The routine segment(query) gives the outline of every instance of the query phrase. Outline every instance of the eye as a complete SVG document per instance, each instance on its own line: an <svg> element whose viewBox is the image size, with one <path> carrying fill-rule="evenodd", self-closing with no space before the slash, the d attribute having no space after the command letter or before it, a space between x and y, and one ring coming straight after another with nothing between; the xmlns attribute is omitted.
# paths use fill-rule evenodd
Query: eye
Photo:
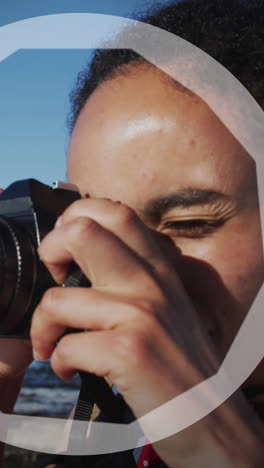
<svg viewBox="0 0 264 468"><path fill-rule="evenodd" d="M190 220L186 220L170 221L166 222L161 226L161 230L171 230L176 232L176 235L184 237L201 238L207 235L212 233L225 222L221 220L191 219Z"/></svg>

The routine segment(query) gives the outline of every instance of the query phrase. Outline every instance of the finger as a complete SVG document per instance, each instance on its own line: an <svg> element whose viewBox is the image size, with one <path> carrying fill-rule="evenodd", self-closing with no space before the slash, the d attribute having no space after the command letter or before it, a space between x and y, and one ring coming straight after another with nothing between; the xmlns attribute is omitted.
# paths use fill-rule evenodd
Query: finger
<svg viewBox="0 0 264 468"><path fill-rule="evenodd" d="M76 201L67 208L59 220L58 225L65 224L72 221L78 217L88 217L94 220L102 226L117 236L136 253L146 261L151 264L156 266L157 261L160 261L162 257L157 241L160 236L149 229L146 226L135 212L126 205L117 203L108 199L89 198Z"/></svg>
<svg viewBox="0 0 264 468"><path fill-rule="evenodd" d="M121 391L121 386L125 387L125 379L129 380L130 377L145 378L148 372L149 362L150 357L149 348L146 338L143 333L139 333L135 326L134 329L106 330L100 331L84 332L66 335L60 340L51 357L51 364L54 371L58 376L64 380L70 379L78 370L92 373L110 380L110 381L119 385ZM158 358L155 354L154 360Z"/></svg>
<svg viewBox="0 0 264 468"><path fill-rule="evenodd" d="M64 336L57 345L51 357L51 365L55 373L63 380L70 380L75 374L78 371L90 372L103 377L108 377L111 373L112 368L116 363L112 352L113 348L113 332L109 330L105 331L83 332Z"/></svg>
<svg viewBox="0 0 264 468"><path fill-rule="evenodd" d="M111 288L112 292L119 292L120 290L126 293L134 289L135 283L139 288L141 279L146 287L144 277L147 281L147 270L142 260L131 251L132 250L113 234L101 226L95 221L87 217L85 218L77 218L70 222L62 225L48 234L42 242L38 250L40 257L58 283L62 284L65 280L67 276L67 265L74 260L96 288Z"/></svg>
<svg viewBox="0 0 264 468"><path fill-rule="evenodd" d="M161 388L162 376L169 372L173 375L171 364L166 357L161 355L151 340L136 330L121 329L123 330L110 330L86 332L64 336L55 349L51 358L51 365L55 373L63 380L70 380L77 371L88 372L104 378L115 385L131 407L140 410L140 405L150 410L156 405L151 402L153 390L155 399L155 388ZM162 339L162 347L165 345ZM157 405L162 402L156 401Z"/></svg>
<svg viewBox="0 0 264 468"><path fill-rule="evenodd" d="M31 338L32 344L39 357L40 360L48 360L56 345L57 340L63 335L68 328L100 330L107 329L111 329L124 323L140 320L138 308L127 303L112 295L100 292L90 288L50 288L44 295L40 303L34 312L31 325Z"/></svg>

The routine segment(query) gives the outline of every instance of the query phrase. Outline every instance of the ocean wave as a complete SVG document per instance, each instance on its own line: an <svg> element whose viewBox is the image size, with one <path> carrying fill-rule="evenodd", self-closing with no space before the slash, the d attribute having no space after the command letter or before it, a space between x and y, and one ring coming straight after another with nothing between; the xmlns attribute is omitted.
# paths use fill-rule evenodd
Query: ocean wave
<svg viewBox="0 0 264 468"><path fill-rule="evenodd" d="M26 373L22 387L14 409L14 413L18 414L55 417L67 417L77 400L80 386L80 379L78 375L76 376L70 381L65 382L58 378L51 368L49 361L43 362L34 361L29 367Z"/></svg>

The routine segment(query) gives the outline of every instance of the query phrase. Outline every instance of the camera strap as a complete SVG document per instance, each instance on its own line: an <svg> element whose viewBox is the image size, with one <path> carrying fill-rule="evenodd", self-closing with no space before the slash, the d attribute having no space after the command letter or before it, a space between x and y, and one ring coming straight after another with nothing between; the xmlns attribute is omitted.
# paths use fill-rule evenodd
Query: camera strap
<svg viewBox="0 0 264 468"><path fill-rule="evenodd" d="M99 377L93 374L79 371L79 374L81 378L81 387L73 419L77 421L87 421L87 428L84 424L78 425L74 425L74 430L71 431L69 444L74 443L74 450L77 446L76 443L82 443L86 438L95 402L101 411L102 415L107 421L119 423L122 422L122 417L124 413L124 409L126 405L123 399L114 394L111 388L103 377ZM73 264L69 275L62 287L91 287L91 283L85 276L77 265ZM90 330L67 329L66 333L86 332Z"/></svg>
<svg viewBox="0 0 264 468"><path fill-rule="evenodd" d="M69 442L69 449L72 443L75 452L79 444L80 448L81 447L86 438L94 406L96 403L101 411L101 416L105 420L109 422L121 423L123 418L124 412L126 405L120 395L115 395L107 383L104 378L96 376L96 375L80 371L79 373L81 378L81 387L74 414L73 420L78 421L86 421L87 425L82 424L80 425L74 425L73 429L71 430Z"/></svg>

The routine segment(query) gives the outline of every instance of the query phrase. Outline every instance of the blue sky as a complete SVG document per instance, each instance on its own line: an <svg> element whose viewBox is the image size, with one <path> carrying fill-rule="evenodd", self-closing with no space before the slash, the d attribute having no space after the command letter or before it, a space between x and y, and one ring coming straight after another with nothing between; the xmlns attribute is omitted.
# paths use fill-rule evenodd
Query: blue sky
<svg viewBox="0 0 264 468"><path fill-rule="evenodd" d="M66 181L66 159L68 139L67 129L65 123L69 108L68 97L78 73L89 60L90 50L20 50L0 63L0 152L1 158L0 187L6 188L12 181L33 177L50 184L57 179ZM172 0L163 0L162 2L141 0L31 0L1 0L0 7L0 26L33 17L61 13L99 13L133 18L134 13L144 12L148 8L159 3L164 6L170 4Z"/></svg>

